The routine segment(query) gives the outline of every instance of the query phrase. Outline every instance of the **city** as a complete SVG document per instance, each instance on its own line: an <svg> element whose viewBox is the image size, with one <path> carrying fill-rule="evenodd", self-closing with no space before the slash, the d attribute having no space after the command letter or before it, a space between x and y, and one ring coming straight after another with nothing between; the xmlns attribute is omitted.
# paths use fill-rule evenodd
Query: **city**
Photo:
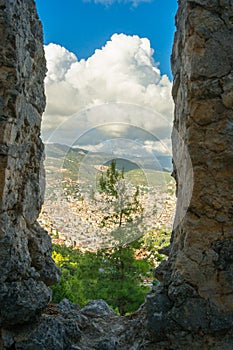
<svg viewBox="0 0 233 350"><path fill-rule="evenodd" d="M175 184L172 178L161 189L157 186L139 185L139 201L143 209L140 219L135 217L135 223L127 224L121 228L120 237L117 241L114 237L114 232L118 230L117 225L113 223L103 226L103 218L113 213L115 209L112 203L108 203L108 198L97 191L94 193L91 188L88 195L82 196L79 180L74 180L66 174L69 174L62 169L63 175L60 181L51 174L47 174L47 181L48 185L46 199L39 218L40 225L45 228L51 236L53 243L60 244L93 251L99 248L114 246L116 244L124 243L124 237L127 231L127 240L131 241L144 235L150 231L162 230L167 231L171 231L176 205Z"/></svg>

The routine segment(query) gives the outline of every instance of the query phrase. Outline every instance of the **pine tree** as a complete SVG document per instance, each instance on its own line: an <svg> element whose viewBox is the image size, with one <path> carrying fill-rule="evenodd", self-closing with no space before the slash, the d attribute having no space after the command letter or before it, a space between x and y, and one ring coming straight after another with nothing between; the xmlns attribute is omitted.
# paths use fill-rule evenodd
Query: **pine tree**
<svg viewBox="0 0 233 350"><path fill-rule="evenodd" d="M104 266L101 278L103 283L108 282L108 287L105 291L105 298L107 302L119 311L120 315L136 310L143 301L145 293L148 289L142 284L142 276L146 274L149 270L149 263L135 259L135 249L139 244L139 240L133 242L139 233L135 234L142 219L143 208L139 200L139 188L135 188L125 180L123 168L120 172L116 167L116 161L112 161L106 172L102 172L99 183L101 192L105 194L105 199L111 206L112 212L105 215L102 221L102 226L111 225L112 229L112 235L115 240L115 246L111 249L102 250Z"/></svg>
<svg viewBox="0 0 233 350"><path fill-rule="evenodd" d="M101 221L102 227L108 226L112 228L111 234L117 243L125 243L133 240L140 235L139 227L141 222L142 222L143 208L139 200L139 188L134 186L125 180L124 169L120 172L116 167L116 162L114 159L108 168L106 172L102 172L99 182L101 193L104 194L104 199L107 203L106 210L106 214Z"/></svg>
<svg viewBox="0 0 233 350"><path fill-rule="evenodd" d="M60 284L53 287L54 297L54 301L58 302L61 298L68 297L74 302L84 306L87 301L94 299L104 299L115 310L121 315L124 315L136 311L143 302L146 294L150 289L144 282L148 277L152 279L152 273L153 267L148 259L138 259L135 252L142 248L143 241L137 237L143 233L136 231L142 220L143 208L139 199L140 194L138 189L128 183L125 179L124 170L120 171L117 169L115 160L109 166L105 172L102 172L99 181L99 187L103 201L107 202L106 208L111 209L104 216L101 223L103 227L110 227L114 244L111 248L100 249L95 253L86 251L85 253L71 248L55 246L53 257L62 270L63 276Z"/></svg>

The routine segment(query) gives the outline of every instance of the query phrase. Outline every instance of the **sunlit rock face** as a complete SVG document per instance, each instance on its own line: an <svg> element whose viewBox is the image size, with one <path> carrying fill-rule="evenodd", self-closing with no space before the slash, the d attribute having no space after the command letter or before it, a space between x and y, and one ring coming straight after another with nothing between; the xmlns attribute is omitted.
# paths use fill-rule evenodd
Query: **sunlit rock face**
<svg viewBox="0 0 233 350"><path fill-rule="evenodd" d="M0 87L0 306L0 325L12 325L30 320L48 304L52 293L46 285L53 284L59 276L50 255L51 249L51 242L46 232L40 228L36 221L40 211L44 193L43 146L40 137L41 116L45 107L45 100L43 83L46 71L46 66L44 57L41 24L38 19L34 2L30 0L21 1L13 0L0 0L0 78L1 82Z"/></svg>
<svg viewBox="0 0 233 350"><path fill-rule="evenodd" d="M181 333L184 340L183 347L189 338L193 346L206 347L212 349L221 345L223 349L229 349L233 339L232 328L233 318L233 123L233 0L180 0L176 20L177 30L174 41L172 61L174 79L173 96L176 105L173 138L173 151L178 192L177 216L188 192L192 188L192 198L184 218L174 230L169 259L155 272L161 281L161 286L147 298L149 326L156 337L166 336L171 339ZM191 181L187 157L183 157L183 150L177 145L176 130L184 141L191 159L193 174L193 181Z"/></svg>
<svg viewBox="0 0 233 350"><path fill-rule="evenodd" d="M233 7L232 0L180 0L176 19L177 29L173 49L172 62L174 78L173 95L176 105L173 136L174 174L176 178L178 202L169 258L158 267L155 273L161 284L148 295L145 305L139 311L127 318L119 318L101 301L92 302L82 310L68 301L47 307L51 296L48 286L58 280L59 274L51 258L51 243L47 234L36 222L43 200L44 187L43 156L43 147L40 137L41 115L45 106L43 82L46 72L42 41L42 31L33 0L0 0L0 190L0 349L29 349L52 350L56 349L87 350L95 349L130 350L204 349L219 350L231 350L233 342L233 183ZM187 197L191 192L191 201L187 207ZM183 210L187 210L185 217L180 221ZM177 136L184 140L184 145Z"/></svg>

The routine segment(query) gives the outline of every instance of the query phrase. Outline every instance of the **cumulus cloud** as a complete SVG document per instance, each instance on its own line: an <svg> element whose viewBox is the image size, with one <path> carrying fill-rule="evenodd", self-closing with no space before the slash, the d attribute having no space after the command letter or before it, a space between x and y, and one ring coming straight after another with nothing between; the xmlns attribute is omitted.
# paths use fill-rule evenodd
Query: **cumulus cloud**
<svg viewBox="0 0 233 350"><path fill-rule="evenodd" d="M72 64L73 63L77 61L77 57L72 53L65 49L65 48L58 45L52 43L47 46L45 46L45 50L47 65L48 73L46 78L46 82L48 85L53 83L54 82L60 82L64 80L65 80L65 76L67 72Z"/></svg>
<svg viewBox="0 0 233 350"><path fill-rule="evenodd" d="M75 55L59 45L51 44L44 47L47 61L48 71L45 82L47 101L47 106L43 120L43 133L48 136L61 122L67 121L69 116L83 112L82 120L90 118L94 121L91 125L95 128L98 123L106 124L108 119L110 123L116 121L122 124L132 124L151 133L156 128L161 130L161 138L169 137L168 122L172 122L173 112L173 103L171 95L171 83L166 75L161 76L158 65L153 58L154 52L150 45L150 41L146 38L141 38L136 35L132 36L121 34L114 34L104 47L95 51L93 55L86 60L79 60ZM108 106L106 111L96 109L96 113L87 113L88 109L105 104L111 105L111 113ZM133 106L125 108L123 112L114 107L114 102ZM139 106L156 114L154 119L140 108L136 110L134 106ZM114 120L116 114L126 114L120 119ZM72 122L66 129L73 128ZM110 125L109 132L114 129Z"/></svg>

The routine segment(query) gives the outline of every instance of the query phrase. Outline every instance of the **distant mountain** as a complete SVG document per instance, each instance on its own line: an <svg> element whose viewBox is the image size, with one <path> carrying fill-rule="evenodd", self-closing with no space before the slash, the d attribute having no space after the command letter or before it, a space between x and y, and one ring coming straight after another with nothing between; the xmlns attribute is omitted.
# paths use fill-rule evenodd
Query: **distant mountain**
<svg viewBox="0 0 233 350"><path fill-rule="evenodd" d="M49 143L45 145L45 152L47 160L54 158L57 159L69 159L76 163L76 165L81 162L83 157L88 154L90 161L93 165L97 164L101 164L102 159L107 155L100 152L90 152L82 148L70 147L66 145L57 143ZM161 171L172 172L172 158L169 156L165 156L161 155L156 157L156 162L150 157L143 159L143 167L146 169L152 169L156 171ZM119 170L124 169L125 173L126 172L140 168L137 163L137 159L135 156L135 163L134 161L133 154L131 160L120 158L116 158L116 165ZM105 163L106 165L110 164L112 160Z"/></svg>
<svg viewBox="0 0 233 350"><path fill-rule="evenodd" d="M63 144L55 143L48 143L46 144L45 145L45 153L47 157L60 158L64 157L65 156L70 152L75 152L85 154L89 153L87 152L89 151L79 148L71 147Z"/></svg>
<svg viewBox="0 0 233 350"><path fill-rule="evenodd" d="M113 160L117 161L116 162L116 168L121 171L124 170L126 172L137 169L139 169L139 166L135 163L131 161L121 158L117 158ZM111 164L112 160L110 160L103 165L107 165L107 166Z"/></svg>

